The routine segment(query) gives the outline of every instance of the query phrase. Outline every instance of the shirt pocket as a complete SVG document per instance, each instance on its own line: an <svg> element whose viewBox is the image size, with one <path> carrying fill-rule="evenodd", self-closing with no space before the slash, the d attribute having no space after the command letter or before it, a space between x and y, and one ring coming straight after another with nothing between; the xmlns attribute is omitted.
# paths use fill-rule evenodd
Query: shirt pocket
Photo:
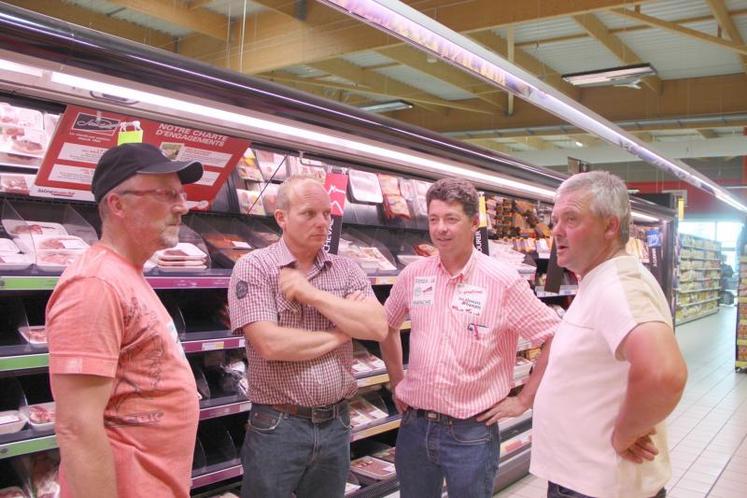
<svg viewBox="0 0 747 498"><path fill-rule="evenodd" d="M281 295L278 295L277 302L278 325L282 327L297 328L302 328L303 322L302 307L300 303L293 301L287 299Z"/></svg>

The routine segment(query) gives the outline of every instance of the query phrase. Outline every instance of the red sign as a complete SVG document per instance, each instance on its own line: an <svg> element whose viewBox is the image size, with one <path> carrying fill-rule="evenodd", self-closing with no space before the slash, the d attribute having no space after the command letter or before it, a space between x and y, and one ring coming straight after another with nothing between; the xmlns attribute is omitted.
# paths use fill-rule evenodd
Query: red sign
<svg viewBox="0 0 747 498"><path fill-rule="evenodd" d="M348 176L344 174L334 173L327 173L325 181L325 188L330 198L331 206L331 214L334 216L342 216L344 212L344 208L346 199L346 192L348 180Z"/></svg>
<svg viewBox="0 0 747 498"><path fill-rule="evenodd" d="M217 133L139 118L127 115L76 106L68 106L60 121L38 173L34 195L86 199L93 199L90 189L94 169L101 155L108 149L117 145L120 131L126 123L128 131L132 129L131 123L137 121L143 131L143 142L152 144L160 148L168 158L175 160L198 160L204 165L204 175L198 183L184 186L190 201L211 201L225 182L250 144L248 140L231 137Z"/></svg>

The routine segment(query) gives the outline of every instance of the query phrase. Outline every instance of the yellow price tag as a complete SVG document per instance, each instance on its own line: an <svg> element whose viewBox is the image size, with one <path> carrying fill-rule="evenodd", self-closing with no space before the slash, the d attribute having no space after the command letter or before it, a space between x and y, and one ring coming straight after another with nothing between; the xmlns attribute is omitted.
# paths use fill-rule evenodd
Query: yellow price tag
<svg viewBox="0 0 747 498"><path fill-rule="evenodd" d="M479 228L483 228L488 226L487 212L486 207L486 201L484 195L480 193L479 202Z"/></svg>
<svg viewBox="0 0 747 498"><path fill-rule="evenodd" d="M143 143L143 130L141 129L139 121L134 121L132 122L126 122L120 123L120 130L117 139L117 145L120 145L128 143ZM128 131L129 126L133 128L132 130Z"/></svg>

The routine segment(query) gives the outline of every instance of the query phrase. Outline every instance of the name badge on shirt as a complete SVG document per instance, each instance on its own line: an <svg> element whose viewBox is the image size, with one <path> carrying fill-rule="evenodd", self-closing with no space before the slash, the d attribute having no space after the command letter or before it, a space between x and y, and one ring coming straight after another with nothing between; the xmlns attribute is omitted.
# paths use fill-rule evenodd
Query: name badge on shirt
<svg viewBox="0 0 747 498"><path fill-rule="evenodd" d="M481 287L464 284L458 284L451 303L451 307L454 311L465 312L474 315L479 315L483 312L487 298L487 290Z"/></svg>
<svg viewBox="0 0 747 498"><path fill-rule="evenodd" d="M412 301L412 306L430 306L434 304L436 281L436 276L428 276L426 277L415 277Z"/></svg>

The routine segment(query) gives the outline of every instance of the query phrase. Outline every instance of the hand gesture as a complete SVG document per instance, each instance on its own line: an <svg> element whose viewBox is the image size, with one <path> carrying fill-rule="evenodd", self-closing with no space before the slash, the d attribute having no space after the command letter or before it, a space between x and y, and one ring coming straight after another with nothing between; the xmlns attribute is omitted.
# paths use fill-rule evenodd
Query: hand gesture
<svg viewBox="0 0 747 498"><path fill-rule="evenodd" d="M315 294L318 290L311 285L304 274L300 271L296 269L287 267L281 269L278 278L278 288L285 298L289 300L294 300L303 304L309 304Z"/></svg>
<svg viewBox="0 0 747 498"><path fill-rule="evenodd" d="M612 437L612 445L615 450L622 458L638 464L648 461L652 461L659 452L650 436L655 435L655 429L653 429L645 435L633 439L623 440L615 430Z"/></svg>
<svg viewBox="0 0 747 498"><path fill-rule="evenodd" d="M477 421L484 422L488 426L496 423L502 418L518 416L526 412L529 407L517 395L505 398L492 407L477 416Z"/></svg>

